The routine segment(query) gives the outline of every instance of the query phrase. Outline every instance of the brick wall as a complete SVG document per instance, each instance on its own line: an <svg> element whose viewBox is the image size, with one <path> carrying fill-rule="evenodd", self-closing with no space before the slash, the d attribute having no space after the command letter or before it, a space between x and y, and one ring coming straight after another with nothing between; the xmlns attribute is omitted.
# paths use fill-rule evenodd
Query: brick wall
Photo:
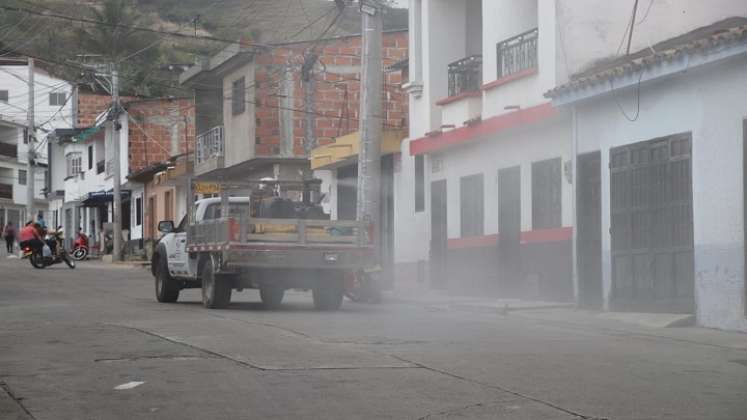
<svg viewBox="0 0 747 420"><path fill-rule="evenodd" d="M78 127L89 127L95 124L96 118L110 106L112 96L87 92L79 91L78 96L78 112L77 121Z"/></svg>
<svg viewBox="0 0 747 420"><path fill-rule="evenodd" d="M305 135L304 88L301 72L305 52L312 44L302 43L274 49L257 57L257 66L255 78L256 124L256 156L278 155L281 137L279 117L283 108L292 108L293 152L296 156L304 156L303 144ZM336 137L357 131L359 110L361 37L353 36L323 42L317 45L318 61L313 70L313 76L316 82L314 93L316 110L315 117L315 132L320 145L329 143ZM385 73L382 99L386 128L407 130L408 97L401 87L402 81L400 71ZM383 35L383 63L385 68L408 57L408 32L390 32ZM291 106L283 105L284 99L281 94L281 84L284 68L291 68L293 84Z"/></svg>
<svg viewBox="0 0 747 420"><path fill-rule="evenodd" d="M178 155L188 152L190 146L194 144L195 138L195 107L192 99L154 99L128 102L122 101L130 116L129 121L129 164L131 173L136 172L153 164L165 161L174 155ZM172 141L176 144L176 150L172 150Z"/></svg>

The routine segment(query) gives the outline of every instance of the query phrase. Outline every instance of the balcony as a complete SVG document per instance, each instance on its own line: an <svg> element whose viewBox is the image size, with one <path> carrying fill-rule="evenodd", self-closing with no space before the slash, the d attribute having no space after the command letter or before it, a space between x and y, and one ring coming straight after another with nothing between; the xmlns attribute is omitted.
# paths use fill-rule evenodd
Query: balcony
<svg viewBox="0 0 747 420"><path fill-rule="evenodd" d="M449 97L457 97L466 93L479 92L482 81L482 55L473 55L454 62L448 65Z"/></svg>
<svg viewBox="0 0 747 420"><path fill-rule="evenodd" d="M4 143L0 143L0 157L4 157L8 158L17 159L18 155L17 150L17 146L16 144Z"/></svg>
<svg viewBox="0 0 747 420"><path fill-rule="evenodd" d="M469 121L479 117L482 111L482 96L481 92L482 74L482 55L473 55L448 64L449 96L435 103L441 107L443 129L449 129L459 127Z"/></svg>
<svg viewBox="0 0 747 420"><path fill-rule="evenodd" d="M200 174L224 167L224 152L225 148L224 130L224 126L217 126L201 134L196 137L195 174Z"/></svg>
<svg viewBox="0 0 747 420"><path fill-rule="evenodd" d="M537 51L538 29L536 28L500 42L497 45L497 79L501 80L513 75L517 75L523 72L536 69L538 64Z"/></svg>
<svg viewBox="0 0 747 420"><path fill-rule="evenodd" d="M13 185L9 184L0 184L0 199L7 199L12 200L13 198Z"/></svg>

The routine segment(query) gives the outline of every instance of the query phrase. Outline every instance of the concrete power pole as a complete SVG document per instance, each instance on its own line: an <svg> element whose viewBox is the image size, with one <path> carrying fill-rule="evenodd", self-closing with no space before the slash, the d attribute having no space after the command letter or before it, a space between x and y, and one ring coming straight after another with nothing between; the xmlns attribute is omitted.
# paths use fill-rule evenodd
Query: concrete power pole
<svg viewBox="0 0 747 420"><path fill-rule="evenodd" d="M381 4L373 0L361 1L362 29L362 59L360 105L360 149L358 161L357 220L369 223L373 226L374 244L378 252L380 224L380 185L381 169L380 162L383 122L381 118L382 110L383 75L382 68L382 35L383 25Z"/></svg>
<svg viewBox="0 0 747 420"><path fill-rule="evenodd" d="M27 119L27 168L26 174L27 197L27 215L26 220L35 220L34 192L35 186L35 176L34 169L35 151L34 147L35 133L35 83L34 79L35 75L35 62L33 58L28 58L28 96Z"/></svg>
<svg viewBox="0 0 747 420"><path fill-rule="evenodd" d="M112 91L112 121L110 125L112 130L111 134L113 149L113 242L112 261L121 261L122 255L121 253L122 249L121 243L122 239L122 211L121 188L120 184L121 180L120 153L120 149L119 132L121 128L119 125L119 115L120 111L119 102L119 87L118 72L112 63L111 71Z"/></svg>

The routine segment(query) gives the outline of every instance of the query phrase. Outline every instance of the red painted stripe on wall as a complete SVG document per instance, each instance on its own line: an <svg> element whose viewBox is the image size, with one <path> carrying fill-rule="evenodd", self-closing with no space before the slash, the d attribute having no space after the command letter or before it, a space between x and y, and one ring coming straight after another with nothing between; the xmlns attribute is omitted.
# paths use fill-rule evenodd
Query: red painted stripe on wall
<svg viewBox="0 0 747 420"><path fill-rule="evenodd" d="M567 241L572 239L573 227L561 227L563 228L545 229L521 232L520 243L521 245L529 244L546 243ZM488 235L462 238L454 238L448 239L448 249L463 249L496 246L499 235L497 234Z"/></svg>
<svg viewBox="0 0 747 420"><path fill-rule="evenodd" d="M504 130L538 122L558 115L558 110L548 103L515 111L485 120L478 124L471 126L462 127L431 137L425 137L414 140L410 143L410 155L424 154L471 141L482 136L493 134Z"/></svg>

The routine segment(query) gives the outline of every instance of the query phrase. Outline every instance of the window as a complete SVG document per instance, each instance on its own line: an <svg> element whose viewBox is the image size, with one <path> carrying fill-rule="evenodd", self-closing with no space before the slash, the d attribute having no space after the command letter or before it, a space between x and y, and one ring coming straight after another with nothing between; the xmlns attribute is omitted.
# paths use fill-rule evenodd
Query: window
<svg viewBox="0 0 747 420"><path fill-rule="evenodd" d="M233 82L232 87L232 114L235 115L242 114L245 110L246 105L245 100L245 78L241 76L241 78Z"/></svg>
<svg viewBox="0 0 747 420"><path fill-rule="evenodd" d="M25 170L18 170L18 181L19 185L26 185L27 183L27 171Z"/></svg>
<svg viewBox="0 0 747 420"><path fill-rule="evenodd" d="M6 104L9 100L9 91L7 90L0 90L0 102L5 102Z"/></svg>
<svg viewBox="0 0 747 420"><path fill-rule="evenodd" d="M88 146L88 170L92 170L93 168L93 159L94 161L93 152L93 145L89 145L91 146Z"/></svg>
<svg viewBox="0 0 747 420"><path fill-rule="evenodd" d="M532 163L532 227L534 230L561 227L561 183L562 179L561 168L561 158L557 158L548 160Z"/></svg>
<svg viewBox="0 0 747 420"><path fill-rule="evenodd" d="M166 191L164 195L164 216L165 220L173 220L173 203L172 192L170 191Z"/></svg>
<svg viewBox="0 0 747 420"><path fill-rule="evenodd" d="M420 212L424 211L424 205L425 201L424 192L424 155L416 155L415 158L415 211Z"/></svg>
<svg viewBox="0 0 747 420"><path fill-rule="evenodd" d="M484 234L484 178L482 174L478 174L460 178L460 205L461 237L480 236Z"/></svg>
<svg viewBox="0 0 747 420"><path fill-rule="evenodd" d="M137 197L136 200L135 204L136 208L135 212L136 216L135 225L138 226L142 225L142 215L143 217L142 210L142 197Z"/></svg>
<svg viewBox="0 0 747 420"><path fill-rule="evenodd" d="M67 100L67 97L65 92L53 92L49 94L49 105L52 106L64 106Z"/></svg>
<svg viewBox="0 0 747 420"><path fill-rule="evenodd" d="M67 168L67 178L77 176L77 175L82 172L82 154L78 152L70 153L66 156Z"/></svg>

